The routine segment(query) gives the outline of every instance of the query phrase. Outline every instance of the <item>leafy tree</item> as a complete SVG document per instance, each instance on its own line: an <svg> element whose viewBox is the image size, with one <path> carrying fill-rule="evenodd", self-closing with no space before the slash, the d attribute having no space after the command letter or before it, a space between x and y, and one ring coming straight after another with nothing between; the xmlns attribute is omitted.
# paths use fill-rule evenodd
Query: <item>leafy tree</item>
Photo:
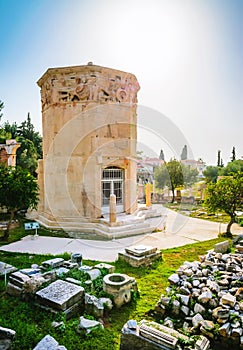
<svg viewBox="0 0 243 350"><path fill-rule="evenodd" d="M218 150L217 159L217 166L220 167L221 161L221 152L222 151Z"/></svg>
<svg viewBox="0 0 243 350"><path fill-rule="evenodd" d="M180 162L174 159L166 163L155 169L155 179L159 188L163 189L166 185L172 192L172 200L171 202L173 203L175 198L175 194L174 192L176 188L177 187L183 185L183 176L182 167Z"/></svg>
<svg viewBox="0 0 243 350"><path fill-rule="evenodd" d="M184 145L183 149L182 150L181 156L181 160L186 160L187 158L187 145Z"/></svg>
<svg viewBox="0 0 243 350"><path fill-rule="evenodd" d="M224 166L223 161L223 159L221 157L221 152L222 151L218 150L217 161L217 166L219 167L223 167Z"/></svg>
<svg viewBox="0 0 243 350"><path fill-rule="evenodd" d="M0 144L5 144L7 139L11 139L12 136L11 133L5 131L4 128L0 128Z"/></svg>
<svg viewBox="0 0 243 350"><path fill-rule="evenodd" d="M207 183L210 182L211 182L215 183L217 180L218 174L219 176L220 167L216 166L207 166L205 170L204 169L203 174L205 178Z"/></svg>
<svg viewBox="0 0 243 350"><path fill-rule="evenodd" d="M223 176L227 176L235 174L239 172L243 172L243 160L235 160L230 162L229 162L225 168L220 169L219 175Z"/></svg>
<svg viewBox="0 0 243 350"><path fill-rule="evenodd" d="M16 122L15 122L12 124L11 125L8 121L3 124L3 128L7 133L11 134L11 138L14 139L16 139L18 136L18 126Z"/></svg>
<svg viewBox="0 0 243 350"><path fill-rule="evenodd" d="M197 169L189 166L185 165L182 164L183 182L183 183L185 187L189 187L197 181L198 175L199 173Z"/></svg>
<svg viewBox="0 0 243 350"><path fill-rule="evenodd" d="M231 161L235 161L236 159L235 147L233 147L232 152L232 154Z"/></svg>
<svg viewBox="0 0 243 350"><path fill-rule="evenodd" d="M19 137L18 140L21 144L20 148L18 148L17 153L16 162L17 166L19 166L24 169L28 170L32 175L36 175L35 171L36 171L38 163L38 157L36 149L34 143L31 141L22 137Z"/></svg>
<svg viewBox="0 0 243 350"><path fill-rule="evenodd" d="M4 107L4 103L0 100L0 121L1 119L3 114L1 112Z"/></svg>
<svg viewBox="0 0 243 350"><path fill-rule="evenodd" d="M214 213L219 210L224 212L230 216L230 221L227 226L226 232L226 236L232 237L231 228L232 224L236 222L236 210L243 210L243 172L233 175L235 176L224 177L215 183L209 183L207 187L207 193L206 198L204 203L208 210Z"/></svg>
<svg viewBox="0 0 243 350"><path fill-rule="evenodd" d="M36 149L37 153L37 159L42 158L42 138L38 131L36 133L34 126L31 121L30 114L31 113L28 113L27 118L24 122L22 122L18 129L17 134L18 132L18 136L28 140L32 141Z"/></svg>
<svg viewBox="0 0 243 350"><path fill-rule="evenodd" d="M159 157L160 160L165 160L164 153L162 149L161 149Z"/></svg>
<svg viewBox="0 0 243 350"><path fill-rule="evenodd" d="M26 209L30 208L32 209L36 208L38 201L38 186L35 178L26 170L19 167L14 168L0 165L0 207L4 207L9 211L10 215L5 234L3 239L7 240L9 236L9 232L11 223L14 218L15 212L22 209Z"/></svg>

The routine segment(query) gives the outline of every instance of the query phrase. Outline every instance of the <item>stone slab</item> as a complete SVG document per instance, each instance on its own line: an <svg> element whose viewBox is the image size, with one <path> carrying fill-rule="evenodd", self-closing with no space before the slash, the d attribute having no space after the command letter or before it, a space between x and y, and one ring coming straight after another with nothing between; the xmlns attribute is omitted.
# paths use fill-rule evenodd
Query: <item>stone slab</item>
<svg viewBox="0 0 243 350"><path fill-rule="evenodd" d="M229 241L227 240L216 244L215 243L214 250L217 253L227 253L227 252L229 249Z"/></svg>
<svg viewBox="0 0 243 350"><path fill-rule="evenodd" d="M64 259L62 258L55 258L53 259L52 259L42 262L42 267L45 269L52 268L56 268L60 267L64 263Z"/></svg>
<svg viewBox="0 0 243 350"><path fill-rule="evenodd" d="M130 265L134 267L144 266L148 266L154 261L161 259L162 255L162 254L160 251L156 251L155 253L148 255L139 257L135 256L133 256L130 254L128 254L124 251L118 253L118 257L122 260L126 262Z"/></svg>
<svg viewBox="0 0 243 350"><path fill-rule="evenodd" d="M4 276L6 274L12 273L18 270L17 269L17 268L11 265L4 262L0 261L0 276Z"/></svg>
<svg viewBox="0 0 243 350"><path fill-rule="evenodd" d="M36 293L36 297L37 303L43 304L55 309L58 310L64 311L82 299L84 291L82 287L75 285L75 284L60 280L57 280L45 288L41 290Z"/></svg>
<svg viewBox="0 0 243 350"><path fill-rule="evenodd" d="M50 335L46 335L36 346L33 350L67 350L66 347L62 346L60 346L56 340L51 336Z"/></svg>
<svg viewBox="0 0 243 350"><path fill-rule="evenodd" d="M105 263L100 263L96 265L93 267L100 269L100 270L104 269L107 270L107 271L109 274L114 272L115 271L115 267L113 265Z"/></svg>
<svg viewBox="0 0 243 350"><path fill-rule="evenodd" d="M137 245L135 246L131 246L127 248L125 248L126 253L130 254L134 256L140 257L148 255L150 255L156 252L157 248L155 247L144 245Z"/></svg>

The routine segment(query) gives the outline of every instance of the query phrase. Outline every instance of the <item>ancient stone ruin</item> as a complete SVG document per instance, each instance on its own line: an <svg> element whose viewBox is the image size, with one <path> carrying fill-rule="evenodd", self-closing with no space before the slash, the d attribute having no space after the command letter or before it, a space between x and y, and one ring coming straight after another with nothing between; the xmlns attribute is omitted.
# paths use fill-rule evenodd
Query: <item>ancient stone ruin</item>
<svg viewBox="0 0 243 350"><path fill-rule="evenodd" d="M155 308L156 317L164 322L164 324L172 328L178 328L183 330L192 335L202 334L210 340L211 345L220 347L220 349L238 349L243 348L243 334L242 330L243 322L243 277L242 273L243 263L243 258L242 254L236 254L218 253L214 251L210 251L204 256L200 256L200 261L186 262L173 274L169 278L170 285L167 289L167 294L161 296Z"/></svg>
<svg viewBox="0 0 243 350"><path fill-rule="evenodd" d="M8 328L0 327L0 349L3 350L11 350L12 346L12 342L15 336L15 333L17 333L13 330Z"/></svg>
<svg viewBox="0 0 243 350"><path fill-rule="evenodd" d="M209 349L210 345L209 341L205 336L201 336L196 339L191 339L187 336L175 330L155 322L151 321L143 320L138 323L134 320L129 320L123 327L122 331L121 338L120 350L159 350L182 349L184 344L190 344L196 346L189 349L201 350L205 350Z"/></svg>
<svg viewBox="0 0 243 350"><path fill-rule="evenodd" d="M79 265L72 255L70 260L65 260L62 258L54 258L49 260L43 261L40 266L34 264L31 268L27 268L16 271L9 275L6 289L7 293L13 296L22 298L25 301L34 300L36 305L49 311L55 313L62 313L67 320L76 315L81 315L85 312L97 318L103 318L105 313L112 309L113 305L119 307L131 301L132 291L137 291L137 287L135 279L123 274L114 274L114 266L106 263L100 263L93 266ZM93 284L98 278L102 278L103 282L103 291L107 293L107 297L103 297L98 298L92 295ZM84 282L65 275L71 270L79 270L85 277ZM8 266L9 271L14 268ZM43 288L47 283L48 285Z"/></svg>
<svg viewBox="0 0 243 350"><path fill-rule="evenodd" d="M103 288L105 292L113 296L113 300L114 304L118 307L120 307L124 304L129 303L131 300L132 295L132 291L138 292L136 281L135 279L130 277L125 274L113 273L105 276L103 280Z"/></svg>
<svg viewBox="0 0 243 350"><path fill-rule="evenodd" d="M126 248L118 254L119 258L120 259L126 262L130 265L134 267L144 266L148 266L152 264L155 261L161 259L162 255L161 251L159 250L155 247L143 245L139 245L135 246L131 246L127 248Z"/></svg>
<svg viewBox="0 0 243 350"><path fill-rule="evenodd" d="M55 68L49 68L38 81L41 92L43 131L43 160L39 161L38 172L38 180L40 191L40 197L37 220L49 228L62 228L68 231L79 231L91 233L99 233L98 220L104 214L109 212L110 195L116 195L116 212L133 213L137 208L136 195L136 158L137 124L136 106L137 102L137 93L140 87L134 74L95 65L90 61L87 65Z"/></svg>

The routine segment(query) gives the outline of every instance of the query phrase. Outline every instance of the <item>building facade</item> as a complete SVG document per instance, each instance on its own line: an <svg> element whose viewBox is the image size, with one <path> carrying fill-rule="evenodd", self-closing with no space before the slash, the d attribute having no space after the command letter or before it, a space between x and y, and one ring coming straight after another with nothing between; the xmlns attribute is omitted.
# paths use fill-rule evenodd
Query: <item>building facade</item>
<svg viewBox="0 0 243 350"><path fill-rule="evenodd" d="M47 226L61 226L65 223L74 222L82 228L84 223L94 222L109 210L109 199L111 194L115 194L117 202L117 212L133 213L136 208L136 163L137 121L136 108L139 85L135 76L129 73L94 65L90 62L86 65L80 66L57 68L51 68L39 79L38 84L41 89L43 140L43 159L39 161L38 170L38 180L40 191L38 214L38 220Z"/></svg>
<svg viewBox="0 0 243 350"><path fill-rule="evenodd" d="M15 140L13 139L11 140L6 140L6 143L4 144L0 144L0 163L5 164L5 165L15 167L16 165L16 155L17 149L22 145Z"/></svg>

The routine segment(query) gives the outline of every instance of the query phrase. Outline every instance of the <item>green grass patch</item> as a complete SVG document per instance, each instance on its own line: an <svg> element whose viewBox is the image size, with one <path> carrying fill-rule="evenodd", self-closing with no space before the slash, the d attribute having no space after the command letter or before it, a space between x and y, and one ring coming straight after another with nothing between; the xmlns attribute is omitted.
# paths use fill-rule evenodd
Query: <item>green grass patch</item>
<svg viewBox="0 0 243 350"><path fill-rule="evenodd" d="M128 274L136 279L140 293L140 295L135 295L133 301L119 309L114 308L105 320L105 327L104 331L98 330L88 336L77 333L77 328L79 321L79 317L72 318L70 321L65 321L65 327L59 330L51 327L52 320L58 321L62 320L62 315L54 315L40 309L31 302L25 302L13 297L9 296L5 293L4 279L0 280L0 325L4 327L11 328L16 331L16 337L13 346L13 350L26 349L33 349L36 344L47 334L52 335L60 344L65 346L70 350L82 349L119 350L119 342L122 326L130 319L135 319L138 321L145 319L152 320L151 313L161 294L165 293L165 289L168 285L168 277L186 260L191 261L198 260L198 256L204 254L217 243L224 240L223 238L218 238L210 241L201 242L176 248L164 250L162 260L154 263L151 267L145 268L134 268L121 261L115 261L115 272ZM0 260L13 265L19 268L29 268L33 263L40 264L42 261L54 257L49 255L39 255L19 254L0 251ZM83 261L84 264L93 265L98 262L90 261ZM57 256L67 259L69 254L59 255Z"/></svg>

